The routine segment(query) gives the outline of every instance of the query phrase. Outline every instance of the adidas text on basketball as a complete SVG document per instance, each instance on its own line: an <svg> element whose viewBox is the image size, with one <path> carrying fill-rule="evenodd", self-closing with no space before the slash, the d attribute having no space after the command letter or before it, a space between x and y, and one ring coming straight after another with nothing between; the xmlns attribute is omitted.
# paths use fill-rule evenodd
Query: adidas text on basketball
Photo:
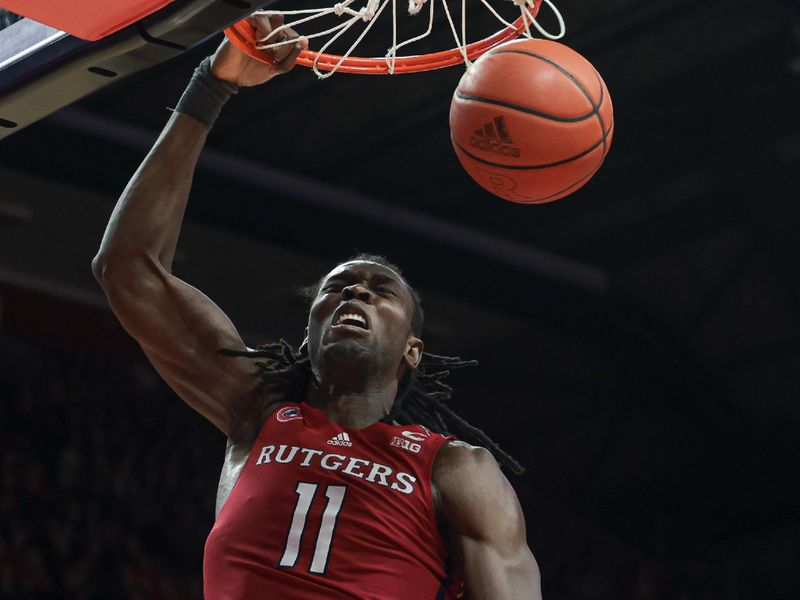
<svg viewBox="0 0 800 600"><path fill-rule="evenodd" d="M477 148L497 154L518 158L521 153L519 148L512 145L513 141L508 130L504 117L498 116L491 121L484 124L482 128L476 129L474 133L469 140L470 145Z"/></svg>

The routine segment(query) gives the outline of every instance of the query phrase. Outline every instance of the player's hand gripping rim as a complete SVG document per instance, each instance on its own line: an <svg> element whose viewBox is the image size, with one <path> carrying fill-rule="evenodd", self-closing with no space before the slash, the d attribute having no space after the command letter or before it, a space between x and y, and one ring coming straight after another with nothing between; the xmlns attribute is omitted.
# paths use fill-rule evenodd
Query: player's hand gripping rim
<svg viewBox="0 0 800 600"><path fill-rule="evenodd" d="M213 75L220 79L241 87L249 87L262 84L276 76L291 71L299 55L308 46L307 39L301 38L291 27L280 31L274 39L275 43L293 39L298 40L293 44L284 44L261 52L272 62L263 62L252 57L237 48L226 39L220 45L212 58L211 70ZM253 15L246 20L254 27L258 38L263 39L273 30L283 25L283 15Z"/></svg>

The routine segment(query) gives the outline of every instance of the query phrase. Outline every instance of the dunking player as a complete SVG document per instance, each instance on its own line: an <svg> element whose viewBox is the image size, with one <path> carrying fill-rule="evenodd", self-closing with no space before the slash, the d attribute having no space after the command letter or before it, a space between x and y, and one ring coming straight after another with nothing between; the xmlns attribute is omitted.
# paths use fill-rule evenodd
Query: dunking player
<svg viewBox="0 0 800 600"><path fill-rule="evenodd" d="M527 545L523 517L515 493L499 469L496 459L517 471L518 465L479 431L456 416L441 401L450 397L444 370L465 364L457 360L424 353L420 337L423 317L419 299L398 268L379 257L363 255L338 265L315 286L305 340L296 353L285 342L248 350L229 319L204 294L172 275L171 267L198 154L223 104L240 86L255 86L291 69L303 42L276 49L272 66L253 60L226 43L200 65L159 139L130 182L114 210L93 267L117 316L175 392L228 436L228 443L217 495L217 519L205 545L204 586L206 600L294 600L327 599L412 600L466 597L481 600L541 599L538 567ZM262 34L277 22L258 21Z"/></svg>

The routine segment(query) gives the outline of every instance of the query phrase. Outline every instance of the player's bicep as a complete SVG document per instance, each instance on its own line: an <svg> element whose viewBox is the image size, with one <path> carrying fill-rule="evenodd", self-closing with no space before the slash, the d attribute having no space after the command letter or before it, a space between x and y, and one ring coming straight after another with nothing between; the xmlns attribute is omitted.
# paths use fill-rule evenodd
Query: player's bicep
<svg viewBox="0 0 800 600"><path fill-rule="evenodd" d="M515 492L488 451L457 442L446 450L435 471L435 483L441 497L441 511L450 532L451 547L464 573L467 597L474 600L541 599L541 595L538 566L527 544L524 517Z"/></svg>
<svg viewBox="0 0 800 600"><path fill-rule="evenodd" d="M225 357L217 353L218 348L246 349L232 322L216 304L200 291L169 273L155 262L143 261L137 264L125 264L124 271L115 273L111 268L98 278L106 293L113 311L129 334L137 340L157 371L182 399L230 436L232 425L231 418L236 406L245 406L254 399L258 388L257 372L251 361Z"/></svg>

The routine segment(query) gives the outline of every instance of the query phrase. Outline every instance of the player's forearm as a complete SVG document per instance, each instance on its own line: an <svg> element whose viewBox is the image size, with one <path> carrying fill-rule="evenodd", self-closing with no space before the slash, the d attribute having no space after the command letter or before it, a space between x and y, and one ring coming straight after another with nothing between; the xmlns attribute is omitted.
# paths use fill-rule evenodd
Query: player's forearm
<svg viewBox="0 0 800 600"><path fill-rule="evenodd" d="M102 281L108 281L109 265L124 275L118 279L125 282L125 265L140 266L140 263L156 265L170 273L175 250L196 164L207 135L228 99L238 91L237 85L227 80L218 79L212 72L212 58L208 57L197 67L170 120L153 148L128 184L113 213L94 265L96 275Z"/></svg>
<svg viewBox="0 0 800 600"><path fill-rule="evenodd" d="M114 209L101 244L95 265L105 269L111 261L118 262L132 261L139 257L148 257L161 263L166 270L170 270L186 207L196 163L206 139L208 128L198 121L185 115L174 113L153 147L130 181Z"/></svg>

